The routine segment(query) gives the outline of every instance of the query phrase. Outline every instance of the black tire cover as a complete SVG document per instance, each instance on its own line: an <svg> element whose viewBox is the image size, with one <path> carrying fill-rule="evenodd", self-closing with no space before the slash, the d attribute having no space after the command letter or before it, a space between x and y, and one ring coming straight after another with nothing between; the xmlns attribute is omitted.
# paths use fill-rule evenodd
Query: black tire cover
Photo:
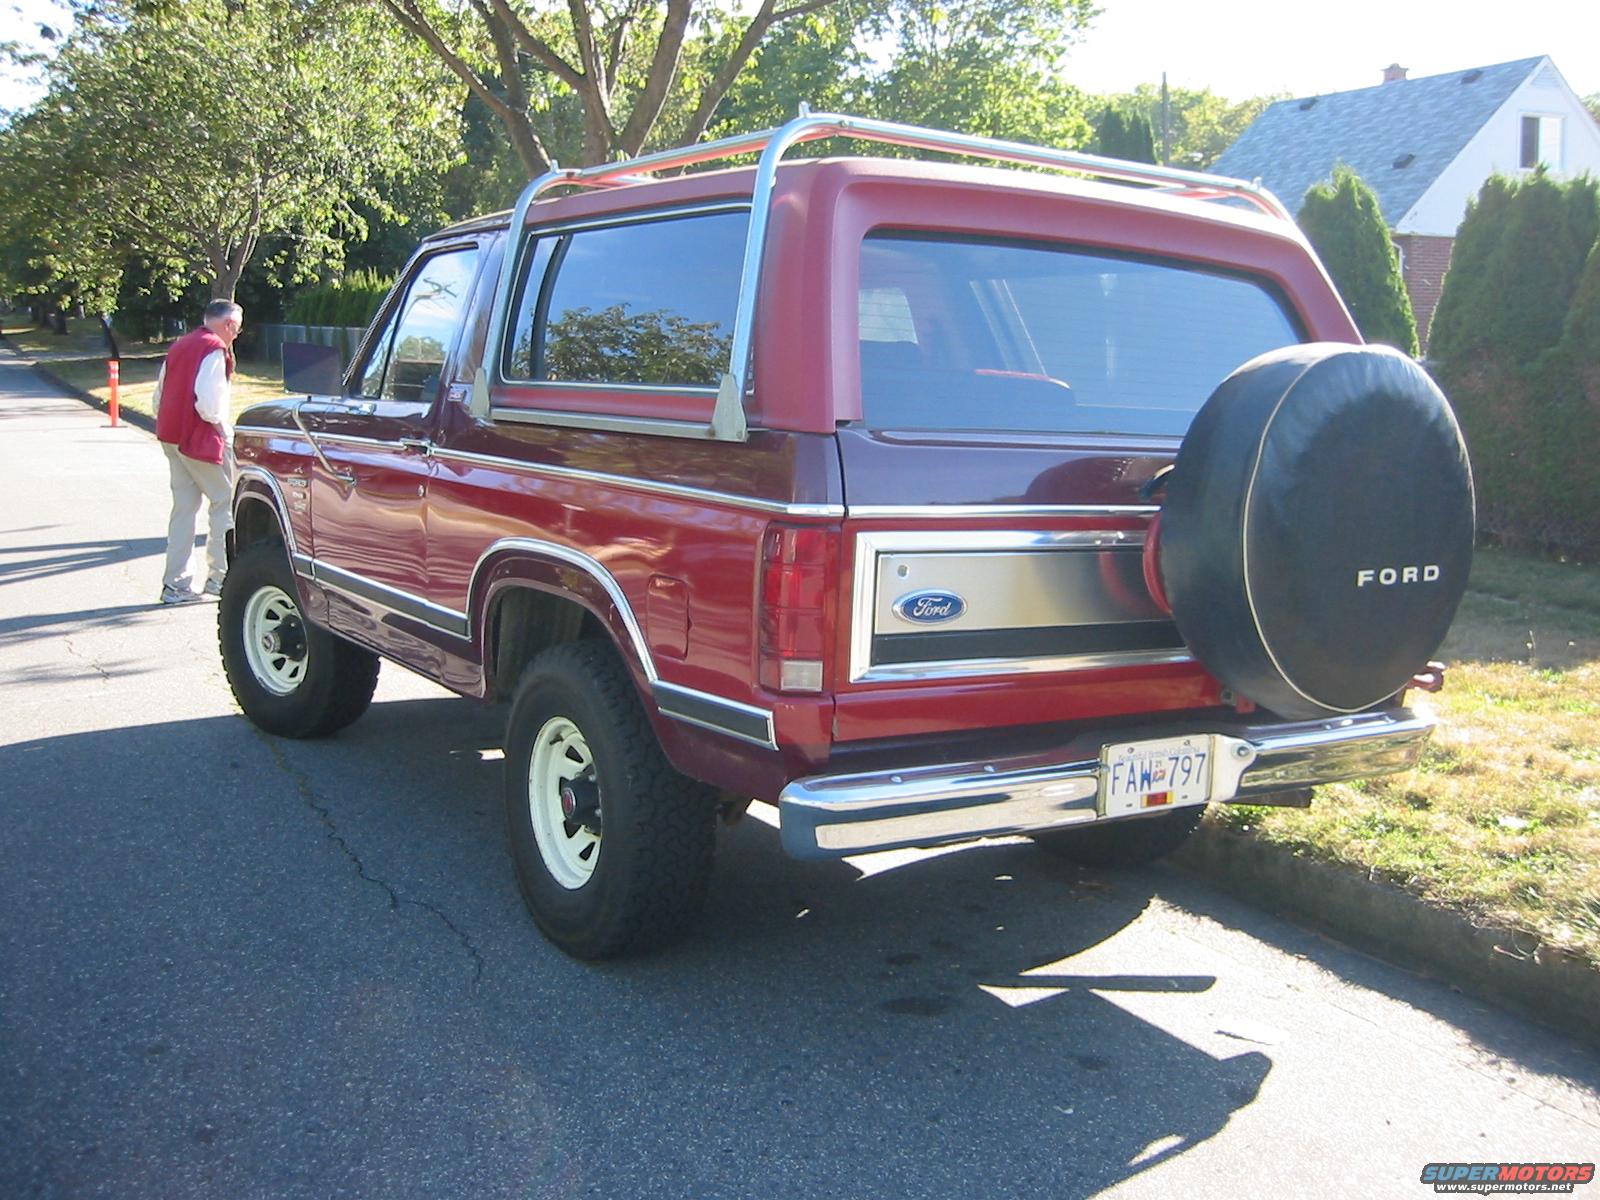
<svg viewBox="0 0 1600 1200"><path fill-rule="evenodd" d="M1474 501L1467 452L1449 403L1427 374L1410 358L1389 348L1315 342L1268 353L1240 367L1217 388L1195 419L1180 450L1162 509L1159 563L1174 619L1190 650L1228 689L1286 718L1309 718L1365 710L1398 692L1440 646L1465 590L1474 541Z"/></svg>

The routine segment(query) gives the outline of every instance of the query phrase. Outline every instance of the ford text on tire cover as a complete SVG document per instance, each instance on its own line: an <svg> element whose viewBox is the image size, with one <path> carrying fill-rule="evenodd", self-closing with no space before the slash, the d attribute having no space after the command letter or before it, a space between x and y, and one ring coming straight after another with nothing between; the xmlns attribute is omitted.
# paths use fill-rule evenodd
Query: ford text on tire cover
<svg viewBox="0 0 1600 1200"><path fill-rule="evenodd" d="M777 131L533 180L514 212L461 223L424 241L348 365L314 346L285 349L287 399L255 406L238 422L236 523L218 630L227 675L248 718L281 737L329 736L362 715L385 658L471 697L509 701L504 786L511 859L534 922L566 952L591 959L648 949L681 933L701 909L720 824L756 800L777 806L783 847L808 859L1022 832L1081 864L1137 864L1176 848L1212 802L1304 802L1309 785L1406 769L1418 759L1432 723L1404 705L1463 595L1474 535L1467 454L1448 403L1414 361L1364 344L1316 258L1275 198L1243 182L851 118L807 115ZM782 161L793 145L838 134L1072 171L1073 175L863 157ZM680 171L759 150L756 168Z"/></svg>

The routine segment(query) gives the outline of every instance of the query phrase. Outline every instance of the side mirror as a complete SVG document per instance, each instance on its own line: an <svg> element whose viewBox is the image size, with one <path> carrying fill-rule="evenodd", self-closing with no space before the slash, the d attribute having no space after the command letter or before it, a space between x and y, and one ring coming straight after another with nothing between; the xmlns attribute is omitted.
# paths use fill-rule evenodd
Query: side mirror
<svg viewBox="0 0 1600 1200"><path fill-rule="evenodd" d="M283 380L287 393L314 396L341 396L343 391L343 371L340 351L334 347L305 343L286 342L282 346Z"/></svg>

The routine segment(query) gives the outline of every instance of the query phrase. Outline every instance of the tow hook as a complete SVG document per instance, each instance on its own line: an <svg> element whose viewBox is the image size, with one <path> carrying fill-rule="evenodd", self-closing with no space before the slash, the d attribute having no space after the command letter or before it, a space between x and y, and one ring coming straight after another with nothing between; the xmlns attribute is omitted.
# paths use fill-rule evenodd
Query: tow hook
<svg viewBox="0 0 1600 1200"><path fill-rule="evenodd" d="M1445 664L1441 662L1428 662L1425 669L1415 674L1407 686L1432 694L1440 692L1444 686Z"/></svg>

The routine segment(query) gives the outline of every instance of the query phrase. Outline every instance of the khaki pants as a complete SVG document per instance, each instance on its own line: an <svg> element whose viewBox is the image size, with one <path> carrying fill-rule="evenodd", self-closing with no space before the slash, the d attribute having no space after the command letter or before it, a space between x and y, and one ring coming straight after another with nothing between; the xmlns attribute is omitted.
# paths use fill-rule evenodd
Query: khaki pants
<svg viewBox="0 0 1600 1200"><path fill-rule="evenodd" d="M208 504L207 580L220 584L226 573L226 534L232 527L232 469L231 450L220 465L195 460L182 455L174 445L161 443L168 462L173 503L169 523L163 586L183 590L193 590L192 565L197 516L202 499Z"/></svg>

